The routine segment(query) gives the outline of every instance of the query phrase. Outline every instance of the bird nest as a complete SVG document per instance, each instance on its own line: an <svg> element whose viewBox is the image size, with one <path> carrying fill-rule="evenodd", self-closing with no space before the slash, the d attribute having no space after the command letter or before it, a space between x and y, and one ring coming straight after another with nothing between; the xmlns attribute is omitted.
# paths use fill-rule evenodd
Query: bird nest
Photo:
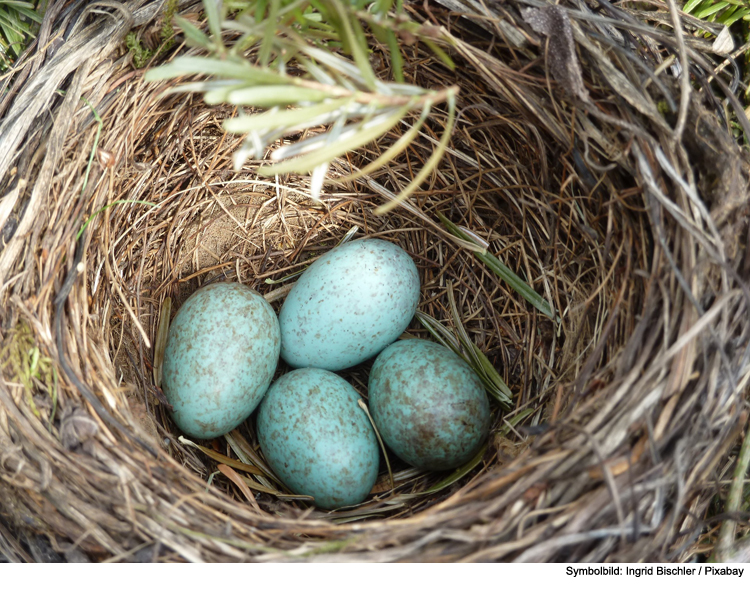
<svg viewBox="0 0 750 591"><path fill-rule="evenodd" d="M522 561L687 560L697 551L716 478L748 417L743 396L749 368L748 160L731 134L750 134L744 113L732 93L731 60L718 59L684 19L676 29L668 5L652 1L649 12L630 12L606 2L511 0L491 6L468 0L409 6L413 18L428 23L458 66L452 71L417 43L406 50L404 77L423 87L459 87L455 132L439 165L405 204L381 216L373 212L407 185L434 151L448 115L437 107L412 145L387 167L355 181L336 181L382 155L399 137L399 129L333 164L319 202L311 199L307 175L259 176L252 161L235 171L231 157L243 140L221 128L232 108L206 105L197 94L163 94L173 83L146 83L122 40L135 27L147 47L161 24L163 2L52 3L34 43L4 84L0 115L1 340L0 423L0 554L10 560L237 561ZM242 282L265 295L278 310L293 274L352 232L396 242L414 258L421 276L420 316L457 343L474 342L514 394L510 411L494 403L491 432L483 452L455 473L424 473L392 460L393 482L384 468L364 503L329 513L285 494L267 472L251 418L230 434L210 442L186 441L172 422L158 384L160 326L197 287L218 281ZM554 309L554 319L544 315L499 278L478 250L504 262ZM367 364L341 374L366 398ZM390 77L389 63L375 47L370 61L383 79ZM199 3L180 2L180 11L200 23ZM408 334L432 338L415 318ZM179 33L172 54L185 53Z"/></svg>

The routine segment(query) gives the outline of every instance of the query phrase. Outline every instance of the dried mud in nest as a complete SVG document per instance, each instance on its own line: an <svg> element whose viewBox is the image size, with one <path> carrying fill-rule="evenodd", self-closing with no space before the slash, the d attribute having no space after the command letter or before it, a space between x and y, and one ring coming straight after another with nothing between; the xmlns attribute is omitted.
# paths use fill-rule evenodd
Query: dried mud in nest
<svg viewBox="0 0 750 591"><path fill-rule="evenodd" d="M395 134L335 164L321 204L310 201L306 177L258 178L252 161L236 173L230 160L241 139L225 134L220 124L233 110L206 106L196 96L160 96L165 86L149 85L134 71L119 39L134 25L143 25L145 39L157 28L160 3L140 1L109 17L85 21L53 55L34 46L2 104L0 225L5 245L0 252L2 375L0 391L0 553L11 560L39 560L47 547L71 560L562 560L687 560L695 553L718 471L747 419L743 394L748 375L747 208L747 159L721 125L708 84L681 103L681 89L666 67L654 76L659 60L681 50L672 36L611 7L598 16L568 6L584 92L550 60L546 41L518 12L544 3L509 3L492 16L505 19L498 28L437 9L430 16L454 36L455 73L415 47L408 51L406 78L427 87L460 85L458 125L445 160L406 207L378 217L372 211L412 178L434 149L446 119L438 109L425 132L399 160L360 183L340 185L334 179L373 160L398 138ZM286 283L276 283L332 247L355 225L358 234L394 241L414 257L422 279L421 311L458 330L449 308L449 292L455 297L461 325L497 368L516 396L512 412L495 411L488 448L476 468L444 487L446 474L422 474L395 462L396 490L383 472L374 492L362 506L329 513L261 491L248 499L205 453L181 442L155 387L153 346L165 296L178 305L199 286L215 281L241 281L281 304ZM562 317L559 326L535 311L439 225L437 212L468 229L548 300ZM227 440L219 438L211 449L234 458L237 448L252 456L256 448L252 418ZM103 118L98 155L84 189L87 162L98 131L90 108L75 97L85 96ZM43 49L66 15L63 3L53 5L40 35ZM698 85L705 80L705 57L694 43L688 46ZM343 374L366 397L367 364ZM126 201L96 214L77 244L82 219L119 200ZM416 319L407 332L428 337ZM382 77L388 77L388 64L376 54ZM662 117L657 101L675 109Z"/></svg>

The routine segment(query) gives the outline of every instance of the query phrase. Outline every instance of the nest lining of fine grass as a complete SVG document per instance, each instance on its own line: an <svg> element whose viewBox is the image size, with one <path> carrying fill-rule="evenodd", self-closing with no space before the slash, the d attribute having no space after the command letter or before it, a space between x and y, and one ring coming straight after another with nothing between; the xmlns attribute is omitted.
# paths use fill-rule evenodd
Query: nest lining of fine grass
<svg viewBox="0 0 750 591"><path fill-rule="evenodd" d="M693 94L680 111L681 89L666 67L654 74L665 53L681 51L673 36L610 7L598 16L581 4L567 7L589 104L555 63L544 39L518 12L544 2L509 3L480 18L468 20L436 7L429 16L453 36L457 71L451 72L417 46L407 52L406 76L423 86L460 85L458 125L440 167L411 198L411 206L377 217L372 210L408 183L432 152L446 120L439 108L413 146L391 165L358 183L336 184L335 179L373 160L398 138L395 133L335 164L320 204L310 201L307 177L258 178L252 162L234 173L231 155L241 142L220 127L231 109L205 106L197 95L161 95L166 85L145 84L118 42L133 25L156 28L161 2L136 1L98 21L85 21L53 55L46 45L65 17L64 5L55 3L3 106L0 165L5 198L0 204L6 244L0 255L3 316L0 397L1 552L12 559L34 559L41 539L70 558L77 551L94 560L684 560L692 556L713 491L705 485L745 424L743 393L748 373L747 258L741 238L747 235L747 159L721 123L704 67L694 73L706 92ZM355 225L363 235L395 241L413 255L424 286L419 309L454 331L461 325L514 391L513 411L495 411L488 449L463 475L420 474L394 461L396 489L382 473L374 493L359 507L328 513L262 491L249 500L206 453L180 441L154 386L154 343L165 297L173 298L173 313L194 289L211 281L240 281L267 295L287 283L274 284L333 246ZM561 317L559 327L525 302L439 224L438 212L474 233L552 304ZM252 418L229 439L218 439L213 451L252 463L255 444ZM343 374L366 397L367 365ZM645 73L624 37L638 39ZM96 211L80 243L75 242L83 220ZM693 64L710 59L688 45ZM103 121L100 132L90 106L77 98L84 95ZM85 182L91 146L99 151ZM408 333L429 336L415 319ZM656 101L676 107L662 117ZM388 77L388 63L381 59L378 74Z"/></svg>

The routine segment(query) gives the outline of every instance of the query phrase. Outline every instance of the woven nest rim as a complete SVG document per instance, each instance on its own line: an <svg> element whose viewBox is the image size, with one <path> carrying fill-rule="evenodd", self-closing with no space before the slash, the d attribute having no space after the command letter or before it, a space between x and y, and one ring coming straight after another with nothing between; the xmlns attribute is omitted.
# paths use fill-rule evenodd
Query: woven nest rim
<svg viewBox="0 0 750 591"><path fill-rule="evenodd" d="M264 185L247 173L228 173L237 139L223 136L216 121L228 111L204 106L194 97L159 98L161 88L143 83L121 54L120 38L134 25L154 26L162 2L130 1L117 14L76 30L54 53L45 45L64 3L53 4L38 41L2 105L0 173L8 198L0 204L0 224L8 234L0 258L1 296L8 314L2 327L4 381L0 386L0 487L11 533L0 548L5 555L32 559L41 538L62 554L80 549L94 559L227 560L685 560L695 553L712 490L706 486L747 420L743 394L748 377L747 264L740 238L748 232L747 158L708 107L716 97L691 95L683 105L684 88L654 63L654 39L705 71L705 48L652 28L619 9L607 8L605 16L572 8L526 14L546 2L509 3L492 14L500 30L438 10L419 18L440 18L457 59L477 77L461 77L461 117L451 148L429 187L388 217L373 217L371 207L407 181L432 148L428 133L438 133L444 120L438 111L412 153L362 184L331 187L321 207L305 202L306 178ZM352 225L402 244L416 260L423 277L423 311L457 329L458 319L479 347L492 358L518 397L511 415L496 414L489 450L473 470L437 493L424 494L445 476L415 475L402 465L403 490L336 517L263 495L244 498L233 474L205 490L211 464L204 453L180 445L162 405L158 407L149 358L164 297L170 292L178 302L202 282L230 278L271 292L263 279L283 277L341 238ZM449 239L436 221L437 212L468 228L528 276L563 317L558 329ZM542 32L555 19L568 32L586 76L564 78ZM639 74L619 29L642 40L653 86L635 87ZM99 156L84 190L83 173L98 126L78 97L86 94L104 119ZM443 85L450 74L414 49L417 82ZM376 158L397 136L334 165L333 178ZM116 200L159 202L158 212L142 202L113 207L93 217L80 246L74 241L83 217ZM254 454L251 428L220 452ZM460 320L450 312L447 278L455 287ZM29 109L45 103L56 116L32 119ZM354 371L347 377L363 391L367 373ZM675 111L663 116L655 103L662 94ZM227 191L234 182L252 185L250 192ZM35 374L24 364L36 348ZM51 98L66 79L66 97ZM250 227L236 217L252 215ZM507 420L529 410L517 424ZM415 323L411 334L427 334Z"/></svg>

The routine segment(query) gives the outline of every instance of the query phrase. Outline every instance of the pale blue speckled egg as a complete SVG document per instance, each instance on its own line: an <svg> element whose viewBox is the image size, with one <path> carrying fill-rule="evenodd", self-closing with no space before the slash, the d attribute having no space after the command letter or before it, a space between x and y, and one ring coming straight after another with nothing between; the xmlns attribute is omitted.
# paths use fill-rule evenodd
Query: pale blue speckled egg
<svg viewBox="0 0 750 591"><path fill-rule="evenodd" d="M384 442L400 458L415 467L431 470L448 470L462 465L475 455L488 435L490 420L489 403L482 383L467 363L445 346L419 339L407 339L395 343L385 349L376 359L369 376L369 410Z"/></svg>
<svg viewBox="0 0 750 591"><path fill-rule="evenodd" d="M218 283L201 288L189 297L178 311L170 327L164 355L162 385L165 395L174 408L173 418L180 430L193 437L204 439L220 436L234 429L250 415L260 402L271 382L278 362L280 346L280 332L277 318L272 308L260 294L248 287L237 283Z"/></svg>
<svg viewBox="0 0 750 591"><path fill-rule="evenodd" d="M257 420L257 432L261 448L269 465L286 486L295 493L313 496L315 504L320 508L333 509L359 503L365 499L377 479L379 463L379 448L374 431L364 411L358 404L359 395L350 384L336 374L316 368L305 368L292 371L278 379L268 391L259 409Z"/></svg>
<svg viewBox="0 0 750 591"><path fill-rule="evenodd" d="M400 336L408 326L415 313L420 293L419 275L415 263L407 253L397 245L379 239L366 239L347 243L328 252L312 264L303 274L287 296L279 315L281 331L281 357L292 367L313 367L336 371L356 365L374 356Z"/></svg>

